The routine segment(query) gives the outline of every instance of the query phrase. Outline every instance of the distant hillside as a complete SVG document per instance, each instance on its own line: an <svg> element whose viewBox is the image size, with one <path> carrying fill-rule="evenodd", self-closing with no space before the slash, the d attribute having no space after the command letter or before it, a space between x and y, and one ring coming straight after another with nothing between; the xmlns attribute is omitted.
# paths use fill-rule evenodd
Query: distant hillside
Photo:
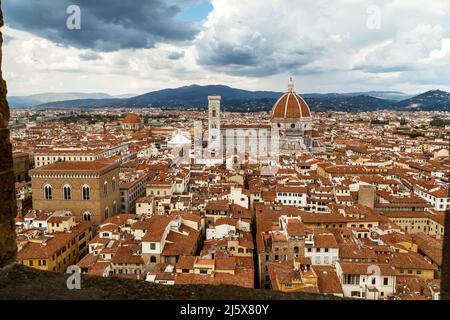
<svg viewBox="0 0 450 320"><path fill-rule="evenodd" d="M398 102L396 105L397 108L414 111L416 110L427 111L439 110L442 111L450 111L450 93L444 91L438 90L433 90L421 94L411 98Z"/></svg>
<svg viewBox="0 0 450 320"><path fill-rule="evenodd" d="M51 102L38 105L39 108L58 108L81 107L153 107L176 108L203 108L207 106L207 96L211 94L218 94L222 96L221 104L225 108L229 107L232 110L238 111L253 110L261 110L270 109L273 104L280 96L282 92L260 91L250 91L232 88L227 86L219 85L211 85L207 86L191 85L173 89L167 89L151 92L126 99L82 99Z"/></svg>
<svg viewBox="0 0 450 320"><path fill-rule="evenodd" d="M409 95L402 92L394 91L370 91L366 92L363 92L345 93L342 95L351 96L356 96L363 95L381 99L390 100L400 101L403 100L413 97L415 95Z"/></svg>
<svg viewBox="0 0 450 320"><path fill-rule="evenodd" d="M123 99L110 98L108 99L82 99L72 100L60 101L50 102L42 104L35 106L38 108L67 108L86 107L97 108L101 107L116 106L116 103L120 103Z"/></svg>
<svg viewBox="0 0 450 320"><path fill-rule="evenodd" d="M311 95L305 94L304 98L313 111L341 111L350 112L365 111L383 109L390 109L394 107L395 101L376 98L366 95L347 96L338 94L326 95Z"/></svg>
<svg viewBox="0 0 450 320"><path fill-rule="evenodd" d="M222 96L222 107L228 111L269 111L275 102L284 93L269 91L250 91L233 88L222 85L210 85L206 86L193 85L172 89L165 89L127 98L121 98L113 97L97 99L90 97L89 98L54 101L39 104L35 107L44 108L102 107L142 107L181 108L207 108L207 96L211 94L218 94ZM436 90L424 93L420 95L397 101L399 97L409 97L404 93L392 91L378 91L347 93L334 93L320 94L314 93L302 95L313 111L345 111L349 112L368 111L383 109L404 110L429 110L450 111L450 93Z"/></svg>
<svg viewBox="0 0 450 320"><path fill-rule="evenodd" d="M31 107L50 102L65 101L69 100L86 99L108 99L113 97L109 95L104 93L43 93L41 94L37 94L25 96L13 96L7 97L8 102L10 106L15 107Z"/></svg>
<svg viewBox="0 0 450 320"><path fill-rule="evenodd" d="M211 85L207 86L191 85L173 89L166 89L148 93L125 100L120 103L120 106L141 107L153 107L153 106L174 108L179 107L201 107L207 105L207 96L211 94L217 94L222 96L221 104L225 107L229 106L238 107L242 104L251 103L256 103L263 99L275 100L279 98L281 92L259 91L248 91L221 85Z"/></svg>

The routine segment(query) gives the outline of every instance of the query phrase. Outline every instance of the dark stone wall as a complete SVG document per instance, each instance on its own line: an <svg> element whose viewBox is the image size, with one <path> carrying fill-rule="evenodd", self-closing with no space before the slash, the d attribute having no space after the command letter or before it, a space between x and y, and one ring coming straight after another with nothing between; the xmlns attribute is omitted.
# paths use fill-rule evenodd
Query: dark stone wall
<svg viewBox="0 0 450 320"><path fill-rule="evenodd" d="M7 129L8 121L10 117L9 108L6 98L7 90L6 83L3 79L0 67L0 267L15 261L16 249L14 223L14 218L16 214L16 209L14 179L12 155L12 148L9 137L9 130ZM3 38L0 30L0 66L2 62L2 54L1 47L3 43ZM0 29L3 25L3 15L1 9L1 0L0 1Z"/></svg>
<svg viewBox="0 0 450 320"><path fill-rule="evenodd" d="M450 210L447 210L445 217L444 239L443 248L443 262L441 274L441 298L444 300L450 300L450 247L449 249L450 243ZM449 195L450 193L450 185L449 187ZM450 140L449 142L449 148L450 146Z"/></svg>
<svg viewBox="0 0 450 320"><path fill-rule="evenodd" d="M0 300L27 300L31 299L58 300L150 300L270 300L342 300L339 297L309 293L284 293L270 290L246 288L233 286L185 285L157 285L142 281L126 279L96 277L82 275L79 290L69 290L67 286L68 274L41 271L16 264L0 270Z"/></svg>

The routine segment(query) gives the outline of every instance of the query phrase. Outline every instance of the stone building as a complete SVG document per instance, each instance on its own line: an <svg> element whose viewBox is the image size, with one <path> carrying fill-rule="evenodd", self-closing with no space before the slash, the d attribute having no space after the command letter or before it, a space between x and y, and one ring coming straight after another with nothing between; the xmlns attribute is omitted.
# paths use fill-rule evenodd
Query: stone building
<svg viewBox="0 0 450 320"><path fill-rule="evenodd" d="M13 168L16 181L16 182L29 181L28 171L30 170L30 159L29 154L16 152L17 153L13 153Z"/></svg>
<svg viewBox="0 0 450 320"><path fill-rule="evenodd" d="M208 145L211 150L220 150L226 159L239 153L242 150L255 156L272 154L272 156L278 154L295 154L305 152L320 152L325 149L320 145L318 133L313 130L313 119L309 107L303 98L295 92L292 77L288 87L288 91L279 98L273 107L269 123L231 124L221 122L220 106L221 98L219 95L212 95L208 96Z"/></svg>
<svg viewBox="0 0 450 320"><path fill-rule="evenodd" d="M296 258L305 256L305 229L300 217L282 215L276 220L261 220L257 221L257 226L258 270L260 284L260 288L270 288L270 278L268 265L273 262L276 263L284 261L291 261Z"/></svg>
<svg viewBox="0 0 450 320"><path fill-rule="evenodd" d="M93 237L93 221L83 221L76 223L73 216L66 216L55 213L48 218L48 229L49 233L37 238L26 240L17 256L17 263L40 270L60 272L65 272L70 265L75 265L88 251L88 243Z"/></svg>
<svg viewBox="0 0 450 320"><path fill-rule="evenodd" d="M38 150L34 152L34 163L35 167L45 166L55 162L64 161L93 161L113 156L125 148L126 147L120 146L116 146L109 149L94 149L90 150L71 148L51 148Z"/></svg>
<svg viewBox="0 0 450 320"><path fill-rule="evenodd" d="M143 125L140 117L137 115L133 113L129 113L122 121L122 129L125 131L138 131L142 129L143 127Z"/></svg>
<svg viewBox="0 0 450 320"><path fill-rule="evenodd" d="M32 181L33 205L33 209L38 210L63 210L71 212L75 217L77 221L83 220L88 221L92 221L96 224L111 216L116 215L119 211L120 198L119 177L119 165L105 160L99 160L90 162L58 162L31 170L30 174Z"/></svg>

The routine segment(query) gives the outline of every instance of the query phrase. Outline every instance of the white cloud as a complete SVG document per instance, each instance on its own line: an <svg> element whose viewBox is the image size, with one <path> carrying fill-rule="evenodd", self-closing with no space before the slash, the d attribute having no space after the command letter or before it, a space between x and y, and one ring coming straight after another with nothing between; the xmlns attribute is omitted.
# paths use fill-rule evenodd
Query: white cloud
<svg viewBox="0 0 450 320"><path fill-rule="evenodd" d="M192 41L180 44L156 43L153 49L129 49L112 52L94 52L90 50L61 46L28 33L5 27L3 31L9 39L5 45L3 65L10 93L15 95L40 92L63 91L107 92L113 94L140 92L195 83L202 84L225 84L246 89L265 90L285 90L288 75L294 74L300 92L341 92L371 90L388 90L421 91L436 87L450 91L450 37L450 19L450 0L377 1L359 0L304 0L300 1L284 0L249 1L235 0L211 0L213 7L196 38ZM380 29L367 29L368 7L375 4L380 10Z"/></svg>
<svg viewBox="0 0 450 320"><path fill-rule="evenodd" d="M446 38L441 40L441 48L436 50L432 50L427 58L422 59L420 62L433 65L433 64L442 65L448 65L450 62L450 38Z"/></svg>

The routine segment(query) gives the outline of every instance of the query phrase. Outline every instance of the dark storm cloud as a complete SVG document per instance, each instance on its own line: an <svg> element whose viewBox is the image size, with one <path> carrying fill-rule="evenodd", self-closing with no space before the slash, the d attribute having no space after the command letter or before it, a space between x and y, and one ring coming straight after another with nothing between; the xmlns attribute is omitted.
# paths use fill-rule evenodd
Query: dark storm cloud
<svg viewBox="0 0 450 320"><path fill-rule="evenodd" d="M197 44L199 51L198 63L209 68L221 71L234 76L245 76L262 77L269 76L285 72L295 72L313 61L323 53L323 47L318 47L298 48L294 47L290 48L281 48L277 47L277 43L270 44L257 38L253 38L242 39L236 44L221 40L219 36L212 41L204 41Z"/></svg>
<svg viewBox="0 0 450 320"><path fill-rule="evenodd" d="M231 44L226 42L219 42L216 46L213 51L210 51L203 55L202 58L201 63L207 65L218 65L222 66L227 65L234 65L251 66L256 65L258 61L256 53L252 47L248 46L244 46Z"/></svg>
<svg viewBox="0 0 450 320"><path fill-rule="evenodd" d="M5 22L12 27L30 32L61 44L84 48L89 48L100 51L112 51L123 49L152 48L156 42L179 42L192 40L199 30L197 24L190 22L178 21L175 16L182 10L176 5L168 5L164 0L147 0L143 1L129 0L112 1L107 0L11 0L3 3L4 8ZM78 5L81 10L81 30L69 30L66 26L66 22L69 15L65 12L70 5Z"/></svg>

